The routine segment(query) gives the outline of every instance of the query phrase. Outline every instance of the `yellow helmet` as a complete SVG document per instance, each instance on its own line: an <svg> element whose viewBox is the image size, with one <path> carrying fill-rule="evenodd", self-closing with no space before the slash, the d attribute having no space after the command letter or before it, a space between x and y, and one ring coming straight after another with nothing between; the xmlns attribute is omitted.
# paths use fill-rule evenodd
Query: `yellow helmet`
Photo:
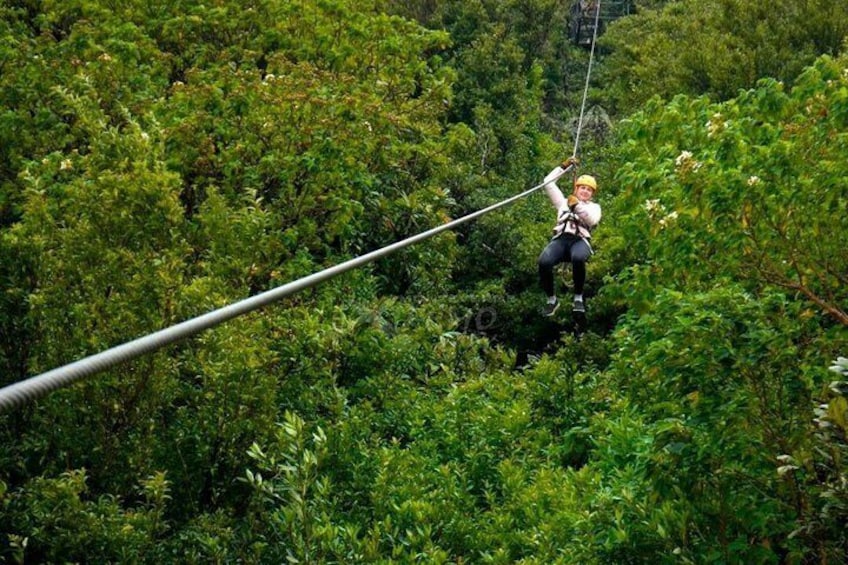
<svg viewBox="0 0 848 565"><path fill-rule="evenodd" d="M590 187L593 191L597 192L597 184L596 180L593 176L589 175L580 175L575 181L575 187L581 185Z"/></svg>

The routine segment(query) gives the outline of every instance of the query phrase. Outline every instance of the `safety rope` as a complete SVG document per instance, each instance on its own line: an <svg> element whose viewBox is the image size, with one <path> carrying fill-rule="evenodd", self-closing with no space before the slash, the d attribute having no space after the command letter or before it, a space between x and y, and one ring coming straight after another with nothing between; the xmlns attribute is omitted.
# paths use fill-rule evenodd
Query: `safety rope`
<svg viewBox="0 0 848 565"><path fill-rule="evenodd" d="M114 366L131 360L198 333L236 317L258 309L300 291L311 287L360 266L367 264L413 244L463 224L529 195L543 187L547 183L542 183L505 200L452 221L376 250L265 292L123 344L0 389L0 413L42 396L92 374L104 371ZM573 168L570 164L564 171L547 182L555 181Z"/></svg>
<svg viewBox="0 0 848 565"><path fill-rule="evenodd" d="M601 0L596 0L596 7L592 41L591 43L589 63L588 63L585 83L579 117L572 157L576 158L578 150L580 137L583 123L585 108L587 100L591 74L592 69L600 15Z"/></svg>

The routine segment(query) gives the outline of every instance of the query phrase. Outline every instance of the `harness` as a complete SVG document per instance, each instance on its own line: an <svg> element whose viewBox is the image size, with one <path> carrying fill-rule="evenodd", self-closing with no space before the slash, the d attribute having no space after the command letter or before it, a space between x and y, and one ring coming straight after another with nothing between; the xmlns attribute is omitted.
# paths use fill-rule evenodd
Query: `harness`
<svg viewBox="0 0 848 565"><path fill-rule="evenodd" d="M589 237L582 236L580 229L582 227L591 234L594 228L586 225L578 215L571 210L567 210L559 214L557 221L558 225L561 221L563 224L563 229L556 237L566 234L566 229L569 223L573 224L575 232L573 235L583 239L589 239Z"/></svg>
<svg viewBox="0 0 848 565"><path fill-rule="evenodd" d="M588 231L590 235L594 228L584 224L581 218L576 213L569 209L559 214L557 224L564 219L562 231L551 239L554 240L564 236L570 236L576 241L581 240L585 241L589 249L591 255L594 255L594 250L591 244L591 237L585 237L581 235L580 228L582 227ZM566 232L566 228L570 222L574 225L575 233Z"/></svg>

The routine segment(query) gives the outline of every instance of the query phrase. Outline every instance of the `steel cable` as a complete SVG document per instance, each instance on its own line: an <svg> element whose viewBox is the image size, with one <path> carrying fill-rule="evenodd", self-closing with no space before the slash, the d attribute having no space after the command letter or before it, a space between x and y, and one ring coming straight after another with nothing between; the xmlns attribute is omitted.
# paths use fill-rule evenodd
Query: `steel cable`
<svg viewBox="0 0 848 565"><path fill-rule="evenodd" d="M575 141L572 156L576 158L578 150L580 137L583 124L585 109L588 93L597 37L597 33L600 16L600 11L601 1L597 0L596 4L596 8L592 39L584 89L582 99L577 129L575 136Z"/></svg>
<svg viewBox="0 0 848 565"><path fill-rule="evenodd" d="M547 183L542 183L510 198L447 223L273 289L150 334L0 389L0 413L36 399L54 390L71 384L87 376L104 371L114 366L131 360L191 336L236 317L258 309L355 268L374 261L415 243L429 238L503 207L536 191ZM574 167L570 164L565 170L549 182L556 180Z"/></svg>

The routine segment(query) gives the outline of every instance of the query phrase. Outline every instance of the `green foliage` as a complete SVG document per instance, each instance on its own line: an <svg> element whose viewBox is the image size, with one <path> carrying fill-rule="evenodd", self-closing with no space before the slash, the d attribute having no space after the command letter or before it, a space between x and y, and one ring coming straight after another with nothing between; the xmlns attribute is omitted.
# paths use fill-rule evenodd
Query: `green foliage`
<svg viewBox="0 0 848 565"><path fill-rule="evenodd" d="M661 519L665 530L679 533L668 541L698 561L716 551L715 558L761 561L761 549L744 541L751 539L768 540L768 544L782 543L792 516L782 496L774 469L776 457L790 446L806 444L807 422L795 415L806 413L815 376L799 374L794 362L800 354L793 345L798 328L780 297L757 300L730 288L689 295L668 291L658 295L649 314L643 314L624 323L618 340L621 346L611 371L624 386L627 405L642 413L650 443L639 477L652 486L639 489L662 509L674 508L682 522L670 524L668 516Z"/></svg>
<svg viewBox="0 0 848 565"><path fill-rule="evenodd" d="M831 471L803 485L789 471L817 465L806 453L811 443L829 445L820 452L832 452L831 441L812 428L812 402L823 383L821 356L835 355L845 344L829 327L844 327L843 296L839 295L842 248L841 170L831 164L843 151L838 132L842 130L841 99L846 91L844 61L823 57L800 76L791 90L770 79L722 104L679 96L667 105L651 104L623 125L617 181L624 187L607 210L619 221L611 252L633 263L603 289L603 294L629 308L616 333L618 352L608 375L623 391L621 408L598 420L599 436L610 436L638 416L640 432L626 436L615 450L598 449L590 466L598 466L613 492L629 492L631 518L618 516L604 549L613 560L642 551L672 553L694 562L775 562L783 555L797 561L812 551L823 560L842 557L842 534L830 529L823 507L814 502L819 492L830 492L842 466L827 458L820 464ZM628 446L641 453L641 462L623 477L620 471ZM815 530L818 541L804 535Z"/></svg>
<svg viewBox="0 0 848 565"><path fill-rule="evenodd" d="M179 289L183 283L184 258L189 251L180 233L181 216L177 177L164 169L156 130L149 133L133 120L122 127L110 126L102 110L88 104L94 99L87 93L62 92L61 97L79 129L88 138L85 150L64 155L54 152L22 171L21 178L25 186L21 220L3 234L4 245L22 260L22 267L11 280L17 287L15 308L26 308L25 318L17 324L27 330L20 341L28 353L26 369L35 373L57 366L174 322ZM169 362L154 356L110 375L101 387L73 391L45 403L40 417L47 427L34 426L22 436L49 437L53 456L67 456L84 466L89 457L103 457L107 465L91 472L100 481L114 469L123 469L111 479L128 484L135 481L136 466L146 453L140 446L150 441L150 430L138 424L146 420L162 400L158 397L169 385ZM67 410L68 403L86 406L79 414ZM80 435L63 432L86 422ZM131 443L140 448L127 449Z"/></svg>
<svg viewBox="0 0 848 565"><path fill-rule="evenodd" d="M62 390L0 418L0 561L577 563L834 562L845 559L845 393L842 380L829 384L823 358L844 378L845 216L846 63L843 57L813 57L832 50L845 18L829 3L756 7L728 3L640 2L642 31L623 21L608 31L613 51L603 89L589 92L630 109L624 92L658 74L650 93L698 92L731 100L679 96L664 105L654 100L619 126L614 149L589 134L582 153L587 171L599 174L605 215L590 268L591 330L574 337L557 321L538 319L535 261L549 234L552 211L541 195L181 343ZM0 363L6 384L255 294L421 231L534 184L564 154L588 54L568 44L566 11L554 1L341 1L6 2L0 11ZM785 51L786 84L761 77ZM621 40L633 52L634 74L622 72ZM785 25L786 10L809 17L795 27Z"/></svg>
<svg viewBox="0 0 848 565"><path fill-rule="evenodd" d="M722 101L733 97L741 90L753 87L759 79L768 77L790 83L818 56L824 54L836 55L848 30L848 18L842 2L825 0L799 3L791 0L781 0L766 4L732 0L713 2L685 0L665 3L662 8L640 10L636 15L616 21L602 37L600 43L612 51L599 70L599 78L606 85L604 97L611 109L625 114L638 109L655 95L670 101L676 94L707 95Z"/></svg>
<svg viewBox="0 0 848 565"><path fill-rule="evenodd" d="M23 554L30 560L51 562L73 560L90 560L117 561L154 559L156 553L156 539L167 531L167 524L162 520L169 497L169 483L164 474L158 473L143 480L138 489L140 501L135 509L124 509L120 500L110 495L93 495L88 491L86 471L70 471L54 479L36 478L23 489L12 495L3 503L12 521L3 525L11 531L21 533L9 535L16 561L24 562Z"/></svg>
<svg viewBox="0 0 848 565"><path fill-rule="evenodd" d="M473 126L477 136L472 158L478 170L497 186L502 176L508 182L526 182L528 171L562 159L564 150L560 147L549 153L540 151L540 146L546 144L549 135L559 136L561 125L557 106L567 95L581 87L586 65L579 50L570 51L567 35L566 12L560 3L547 0L492 2L488 1L402 2L386 0L389 10L417 19L429 28L448 31L452 42L444 50L444 58L456 71L455 95L450 110L450 120Z"/></svg>
<svg viewBox="0 0 848 565"><path fill-rule="evenodd" d="M355 528L348 531L332 525L329 499L330 483L319 475L319 467L325 454L326 437L320 426L308 437L304 420L288 412L284 421L277 429L275 442L270 451L264 451L256 442L250 447L249 454L259 467L259 472L246 471L246 481L256 493L256 516L253 521L257 529L256 536L267 547L261 559L279 562L326 562L330 556L340 561L361 559L362 556L345 552L345 534L355 533Z"/></svg>
<svg viewBox="0 0 848 565"><path fill-rule="evenodd" d="M615 212L626 235L628 255L646 267L632 272L632 277L649 277L651 284L681 288L711 286L716 280L743 281L751 290L777 286L804 297L814 307L845 325L844 271L845 224L844 181L842 132L846 117L838 110L848 90L844 61L824 57L799 78L796 87L787 93L781 84L770 80L726 103L712 104L704 99L677 98L668 107L651 106L627 123L619 159L623 162L617 181L628 189L617 202Z"/></svg>
<svg viewBox="0 0 848 565"><path fill-rule="evenodd" d="M846 454L848 450L848 404L845 378L848 374L848 360L840 356L829 369L839 375L840 380L831 382L817 403L814 422L816 428L810 444L797 447L795 451L780 456L778 472L793 496L798 512L797 528L792 532L809 547L815 547L822 560L842 560L846 558L844 529L839 526L845 519L848 508L848 493L846 489Z"/></svg>

